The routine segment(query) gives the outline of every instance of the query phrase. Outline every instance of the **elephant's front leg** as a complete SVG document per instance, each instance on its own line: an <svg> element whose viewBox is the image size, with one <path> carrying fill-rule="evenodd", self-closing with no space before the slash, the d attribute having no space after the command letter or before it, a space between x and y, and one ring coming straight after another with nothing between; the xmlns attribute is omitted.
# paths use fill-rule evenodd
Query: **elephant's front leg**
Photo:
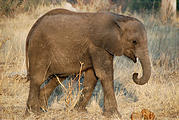
<svg viewBox="0 0 179 120"><path fill-rule="evenodd" d="M114 114L116 114L120 117L122 116L118 113L117 106L117 102L115 97L113 76L113 56L111 55L106 51L100 48L92 48L91 51L92 61L94 69L96 75L101 81L103 89L104 95L104 115L108 117Z"/></svg>
<svg viewBox="0 0 179 120"><path fill-rule="evenodd" d="M75 109L82 111L86 111L86 110L85 108L88 103L89 99L90 99L92 94L97 82L97 80L93 69L90 69L85 72L85 73L83 85L84 86L83 88L82 95L81 95L79 100L75 106Z"/></svg>

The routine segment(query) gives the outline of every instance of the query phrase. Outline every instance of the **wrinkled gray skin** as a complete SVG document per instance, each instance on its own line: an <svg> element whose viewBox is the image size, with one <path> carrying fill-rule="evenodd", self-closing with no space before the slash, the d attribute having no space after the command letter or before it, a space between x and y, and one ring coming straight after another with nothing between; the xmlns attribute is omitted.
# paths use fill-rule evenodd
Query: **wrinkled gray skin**
<svg viewBox="0 0 179 120"><path fill-rule="evenodd" d="M129 57L135 64L137 56L141 63L143 71L143 76L139 79L137 73L133 73L133 81L137 84L142 85L148 82L151 74L151 66L148 53L147 40L147 35L143 24L138 20L134 18L106 12L98 13L81 13L73 12L63 9L55 9L45 14L45 15L38 19L31 29L28 35L26 45L26 55L28 78L30 81L30 89L27 104L26 115L29 115L29 110L38 114L43 110L47 109L47 100L51 93L58 84L58 82L55 78L48 83L43 89L40 89L40 85L47 79L49 75L56 74L60 74L60 81L62 81L69 75L78 73L80 69L80 62L84 63L82 71L85 72L85 79L83 85L84 87L83 94L80 98L79 102L76 104L75 109L80 110L84 110L92 94L98 79L101 81L104 93L104 115L108 116L115 114L120 115L117 109L117 104L114 91L113 70L113 59L114 55L119 56L123 55Z"/></svg>

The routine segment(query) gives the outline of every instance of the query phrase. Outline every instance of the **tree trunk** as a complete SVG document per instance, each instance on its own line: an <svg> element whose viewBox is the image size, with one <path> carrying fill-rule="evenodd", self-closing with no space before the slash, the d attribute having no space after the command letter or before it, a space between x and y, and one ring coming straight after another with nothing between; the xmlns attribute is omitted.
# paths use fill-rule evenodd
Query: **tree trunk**
<svg viewBox="0 0 179 120"><path fill-rule="evenodd" d="M163 20L167 21L170 20L175 21L176 19L176 0L162 0L161 8L161 12Z"/></svg>

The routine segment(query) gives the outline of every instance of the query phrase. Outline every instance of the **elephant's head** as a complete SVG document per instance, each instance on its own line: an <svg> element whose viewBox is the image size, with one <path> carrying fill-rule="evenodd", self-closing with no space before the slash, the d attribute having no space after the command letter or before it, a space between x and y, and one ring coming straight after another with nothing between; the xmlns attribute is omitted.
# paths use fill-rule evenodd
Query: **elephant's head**
<svg viewBox="0 0 179 120"><path fill-rule="evenodd" d="M133 18L129 19L131 18L119 18L116 22L118 27L120 28L120 34L121 32L120 39L122 46L122 53L125 57L126 56L131 59L135 64L137 61L137 57L140 61L142 66L143 72L143 76L140 78L138 78L138 73L134 73L133 76L133 81L137 84L142 85L148 82L149 79L151 74L151 65L148 52L147 39L147 34L143 24L138 20Z"/></svg>

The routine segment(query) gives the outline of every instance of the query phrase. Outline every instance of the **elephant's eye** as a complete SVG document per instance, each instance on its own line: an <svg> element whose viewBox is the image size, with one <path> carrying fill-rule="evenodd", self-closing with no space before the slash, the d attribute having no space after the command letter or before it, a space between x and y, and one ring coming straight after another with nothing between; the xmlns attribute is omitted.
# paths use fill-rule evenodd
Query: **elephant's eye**
<svg viewBox="0 0 179 120"><path fill-rule="evenodd" d="M132 41L135 46L137 43L137 42L138 41L134 40Z"/></svg>

